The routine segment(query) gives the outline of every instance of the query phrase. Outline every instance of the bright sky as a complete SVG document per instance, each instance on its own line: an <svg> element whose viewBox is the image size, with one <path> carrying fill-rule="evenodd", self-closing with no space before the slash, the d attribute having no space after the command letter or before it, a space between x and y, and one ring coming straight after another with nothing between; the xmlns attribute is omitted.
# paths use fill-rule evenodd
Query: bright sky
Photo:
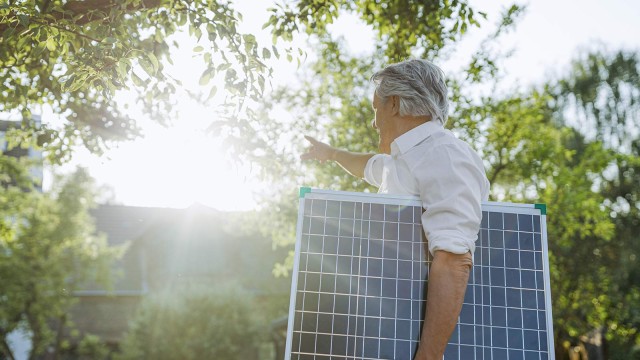
<svg viewBox="0 0 640 360"><path fill-rule="evenodd" d="M134 142L122 144L101 158L80 152L72 163L64 168L66 172L77 164L86 166L99 183L114 189L105 197L114 196L117 203L140 206L185 207L197 202L221 210L249 210L257 206L252 194L265 186L255 180L248 168L231 165L225 158L218 141L204 135L201 130L208 124L214 106L205 109L185 99L180 105L182 115L171 128L163 128L141 118L146 136ZM501 49L516 51L505 64L508 86L514 87L540 83L567 70L570 60L586 49L603 48L613 51L621 48L640 51L640 1L630 0L531 0L524 18L518 23L516 31L507 35L501 45ZM333 25L333 31L344 35L354 53L369 53L372 45L371 32L353 17L346 17ZM239 1L238 9L243 13L245 24L241 31L258 33L268 15L265 10L270 2ZM185 85L197 90L197 80L202 71L200 63L194 65L191 50L195 44L186 44L175 60L176 66ZM466 61L490 26L485 26L484 30L474 29L446 63L441 64L447 73L454 71ZM470 5L489 14L489 24L495 23L501 9L511 3L506 1L490 1L472 0ZM295 81L295 67L287 63L275 63L274 84ZM270 36L258 37L265 44L270 44ZM43 113L44 122L53 114ZM125 93L119 99L125 102ZM45 186L50 181L47 176Z"/></svg>

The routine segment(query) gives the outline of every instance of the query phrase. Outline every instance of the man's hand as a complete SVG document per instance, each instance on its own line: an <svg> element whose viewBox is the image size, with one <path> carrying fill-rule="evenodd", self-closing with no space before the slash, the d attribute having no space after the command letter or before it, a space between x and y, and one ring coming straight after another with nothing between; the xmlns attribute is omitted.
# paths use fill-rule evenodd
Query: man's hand
<svg viewBox="0 0 640 360"><path fill-rule="evenodd" d="M337 149L329 145L319 141L314 138L310 136L305 135L305 139L306 139L312 144L308 150L305 154L301 155L301 160L316 160L322 163L331 160L335 160L335 156Z"/></svg>

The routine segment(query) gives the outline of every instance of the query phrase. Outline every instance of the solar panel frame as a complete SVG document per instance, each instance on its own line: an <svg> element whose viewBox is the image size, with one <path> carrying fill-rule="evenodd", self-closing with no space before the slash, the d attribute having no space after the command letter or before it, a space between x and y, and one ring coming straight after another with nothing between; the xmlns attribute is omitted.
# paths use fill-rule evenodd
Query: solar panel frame
<svg viewBox="0 0 640 360"><path fill-rule="evenodd" d="M458 359L464 359L462 352L466 352L464 356L474 353L474 358L484 359L495 358L518 359L531 354L536 355L533 350L528 352L529 349L525 348L524 342L529 340L528 344L534 344L539 350L536 359L554 359L553 346L553 335L549 270L548 253L546 231L546 212L539 205L533 204L521 204L490 202L482 202L483 218L483 227L479 233L480 237L474 258L477 264L479 256L490 256L495 249L490 246L489 241L497 241L498 238L502 238L500 242L506 244L504 238L505 232L514 229L504 229L508 226L513 226L513 224L508 222L504 222L505 215L497 216L496 214L507 214L512 220L514 214L518 226L525 224L531 228L516 232L519 238L521 233L525 235L523 241L527 246L531 246L531 253L528 251L518 256L519 259L516 265L513 256L507 259L507 253L511 254L515 254L514 250L507 248L504 249L501 267L492 267L488 265L478 271L476 265L470 276L470 285L474 282L474 276L490 276L491 274L485 275L485 272L489 272L494 273L493 269L503 269L505 282L504 291L504 306L492 312L493 306L491 306L487 309L483 306L479 315L477 314L474 307L474 318L486 316L487 310L493 324L494 319L498 324L504 321L504 327L490 325L487 333L486 325L481 326L481 330L485 333L479 334L476 332L477 328L475 319L471 324L461 322L463 315L467 320L469 316L468 311L460 316L456 330L452 336L452 339L456 338L456 341L450 343L445 354L445 359L453 358ZM360 193L302 188L299 206L298 222L297 226L294 262L292 277L292 283L287 335L285 359L289 360L291 359L293 331L296 305L298 278L300 271L300 259L303 231L303 226L305 215L305 205L307 201L322 200L349 202L367 204L374 204L413 207L421 210L421 203L418 197L412 196ZM511 274L517 272L521 278L515 280L512 277L511 281L518 281L518 286L523 294L525 291L531 295L535 294L535 296L523 296L519 294L517 296L520 303L519 311L521 312L520 319L510 315L517 314L514 307L509 307L509 298L507 289L515 289L515 287L508 287L506 283L509 279L506 274L508 270ZM361 357L355 355L338 357L336 355L323 357L315 348L321 335L327 337L320 332L318 323L317 322L315 328L316 332L321 334L316 338L313 352L317 355L308 358L321 359L355 358L364 359L374 359L378 357L365 357L367 334L362 334ZM494 226L498 225L503 228L500 236L496 236L496 240L488 236L486 246L482 246L483 230L488 234L491 229L489 222ZM493 346L493 342L488 346L477 346L477 340L481 339L481 344L488 334L490 341L493 341L494 332L496 335L496 342L501 341L498 336L501 332L505 333L504 343L500 343L501 346ZM520 328L509 327L520 321L520 324L524 324L524 316L527 315L527 319L531 321L535 320L539 328L534 330L529 330L523 328L519 334ZM481 295L486 297L491 301L493 300L501 302L502 288L490 286L488 296L481 292ZM378 332L376 336L379 344L371 346L379 346L387 340L386 336L382 337L382 329L387 329L381 323L386 319L381 315L376 315L372 317L380 317L380 321L376 323ZM524 223L520 223L520 219L528 220L527 216L533 215L540 218L539 224L533 221L534 217L528 224ZM318 316L322 315L320 308L322 293L319 287L318 292ZM335 287L338 281L333 279L334 287L329 286L327 289L334 293L334 302L337 294ZM542 266L542 284L540 284L540 277L536 275L536 266ZM366 239L362 239L368 246L372 242L370 238L372 235L367 233ZM521 263L532 268L524 272L519 267ZM526 282L528 286L534 286L531 290L519 287ZM332 320L331 331L335 330L333 320L339 315L333 314ZM474 297L470 293L468 287L465 299L465 306L467 303L467 296ZM359 317L365 318L371 314L356 315L356 319L360 321ZM330 334L331 338L329 347L333 346L333 341L336 337ZM336 248L336 268L340 259ZM524 308L524 301L527 301L527 306L533 306L532 309ZM430 261L428 251L427 254L427 259L420 259L420 262L426 261ZM496 272L496 282L500 278L498 270ZM472 341L470 333L472 329L475 338ZM540 303L542 299L544 303L542 310L540 308ZM328 325L323 324L324 330L329 330ZM326 217L326 206L325 209L325 214L313 214ZM339 215L337 219L332 221L341 221L342 217ZM322 237L327 237L323 228ZM512 346L519 349L512 351L510 350ZM302 335L300 335L299 343L302 344ZM413 224L416 224L415 213L414 215ZM542 337L541 332L545 332L546 337ZM309 207L308 212L316 211ZM545 341L547 346L544 346L544 354L542 348ZM369 280L368 273L363 276ZM491 235L496 235L499 233L494 231ZM367 255L367 264L371 260ZM338 327L344 326L346 324L340 323ZM310 229L314 224L308 223ZM500 261L498 257L494 257L498 262ZM321 276L325 274L318 270ZM543 318L540 318L542 312L544 312ZM538 332L535 337L531 334ZM524 281L522 276L523 272L525 275ZM349 339L345 335L347 344ZM394 350L398 343L394 343ZM318 286L322 284L321 278ZM506 323L508 318L511 323ZM539 239L535 236L539 233ZM309 291L305 287L304 292ZM543 291L535 290L543 288ZM380 216L375 214L369 214L375 216ZM531 238L529 239L529 233L531 233ZM358 299L356 305L361 301ZM536 317L532 320L534 313ZM400 342L401 341L400 340L390 340ZM338 244L340 240L335 240ZM367 326L362 326L366 330ZM299 333L303 333L302 328ZM360 340L356 337L356 342ZM475 344L476 346L466 346ZM401 360L406 357L396 359ZM377 259L374 255L374 261ZM335 303L333 309L335 312ZM400 219L396 220L401 223ZM371 250L367 247L367 251ZM333 278L337 278L338 274ZM353 301L350 297L349 301ZM510 312L507 310L514 310ZM509 350L511 353L509 357ZM451 355L453 351L455 354Z"/></svg>

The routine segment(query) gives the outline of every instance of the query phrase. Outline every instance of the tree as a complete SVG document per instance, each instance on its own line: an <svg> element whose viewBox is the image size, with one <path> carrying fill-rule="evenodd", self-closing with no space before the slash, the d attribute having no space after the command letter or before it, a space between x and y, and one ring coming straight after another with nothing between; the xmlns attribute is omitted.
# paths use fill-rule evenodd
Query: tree
<svg viewBox="0 0 640 360"><path fill-rule="evenodd" d="M640 247L636 238L640 231L640 193L637 185L640 181L640 142L637 137L640 132L640 62L637 54L621 51L610 53L595 50L574 60L571 72L559 80L552 89L554 97L554 109L560 122L577 128L576 135L571 147L578 157L590 156L589 149L595 143L600 143L610 151L606 171L594 172L590 174L598 186L604 209L615 227L610 241L603 242L593 237L585 246L592 252L583 254L590 259L589 266L576 266L573 272L583 274L582 286L590 292L566 300L576 308L575 315L585 315L581 318L565 317L568 323L566 328L575 344L576 337L591 329L596 329L597 341L604 343L604 354L605 358L628 359L634 348L640 345L640 315L637 310L640 306L640 266L637 259L640 255ZM591 300L580 303L580 299Z"/></svg>
<svg viewBox="0 0 640 360"><path fill-rule="evenodd" d="M133 321L132 325L123 342L120 359L201 359L205 358L218 359L260 359L260 348L264 345L268 335L268 329L265 322L260 316L259 304L248 294L239 290L224 291L201 288L188 288L170 289L145 299Z"/></svg>
<svg viewBox="0 0 640 360"><path fill-rule="evenodd" d="M84 281L97 280L108 286L110 263L120 254L120 249L108 248L104 238L95 234L95 230L88 211L93 205L94 192L91 180L85 170L79 169L67 178L61 179L52 194L44 194L8 186L0 195L3 205L1 214L3 231L0 238L0 290L0 338L2 342L0 353L8 358L14 358L6 340L9 333L17 329L28 331L31 335L32 348L30 358L36 358L50 348L57 354L63 345L61 336L63 327L68 325L67 312L74 301L73 292Z"/></svg>
<svg viewBox="0 0 640 360"><path fill-rule="evenodd" d="M172 77L165 63L171 63L171 47L179 46L170 36L188 28L189 34L203 43L192 50L204 60L206 67L200 82L204 85L217 74L226 80L226 90L236 115L242 107L240 103L244 97L255 98L263 91L265 78L269 72L262 59L271 56L268 48L259 48L253 35L239 33L236 28L241 15L234 11L228 3L215 1L147 0L129 0L116 2L104 0L77 1L43 0L3 2L0 6L0 78L5 90L0 93L0 111L21 111L25 123L30 123L31 113L38 105L47 104L67 119L66 125L61 130L45 127L38 129L31 125L28 133L34 135L25 139L48 150L51 159L66 160L70 154L72 145L79 142L92 151L99 152L112 140L130 139L140 134L136 122L111 101L117 91L130 89L138 94L138 100L151 118L165 123L171 116L171 96L181 84L180 80ZM209 94L214 95L213 87Z"/></svg>

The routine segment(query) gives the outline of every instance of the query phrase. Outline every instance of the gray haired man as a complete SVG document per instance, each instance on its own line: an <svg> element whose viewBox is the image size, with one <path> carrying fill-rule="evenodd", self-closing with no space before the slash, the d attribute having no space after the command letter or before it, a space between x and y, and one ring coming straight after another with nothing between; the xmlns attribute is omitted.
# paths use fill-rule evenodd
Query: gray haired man
<svg viewBox="0 0 640 360"><path fill-rule="evenodd" d="M371 77L376 86L372 105L376 115L372 124L379 134L379 154L355 153L333 147L306 135L311 145L307 152L300 157L304 160L335 161L350 174L362 178L379 189L379 193L419 195L425 211L422 216L423 227L433 259L430 269L427 296L427 309L420 342L415 359L442 359L449 338L454 330L462 305L472 263L472 257L481 220L481 201L488 199L489 185L481 159L468 144L458 139L444 127L448 116L447 88L442 70L429 61L413 59L388 66Z"/></svg>

